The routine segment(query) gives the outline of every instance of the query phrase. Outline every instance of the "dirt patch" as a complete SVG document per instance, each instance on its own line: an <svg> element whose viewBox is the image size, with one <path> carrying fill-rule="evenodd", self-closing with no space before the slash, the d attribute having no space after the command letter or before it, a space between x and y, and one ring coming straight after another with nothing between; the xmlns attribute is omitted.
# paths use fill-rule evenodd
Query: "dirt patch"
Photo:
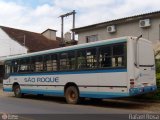
<svg viewBox="0 0 160 120"><path fill-rule="evenodd" d="M0 96L13 96L13 93L11 92L4 92L2 86L0 88Z"/></svg>

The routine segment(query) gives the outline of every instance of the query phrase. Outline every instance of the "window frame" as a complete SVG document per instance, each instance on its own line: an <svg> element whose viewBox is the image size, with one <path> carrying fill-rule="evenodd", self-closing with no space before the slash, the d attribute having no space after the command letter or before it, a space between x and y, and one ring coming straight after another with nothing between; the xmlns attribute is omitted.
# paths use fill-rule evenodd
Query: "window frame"
<svg viewBox="0 0 160 120"><path fill-rule="evenodd" d="M86 43L89 43L98 41L98 34L93 35L87 36L86 37ZM94 40L90 41L89 38L92 37L96 38L96 40Z"/></svg>
<svg viewBox="0 0 160 120"><path fill-rule="evenodd" d="M59 68L59 71L75 71L77 67L77 55L76 50L68 50L70 51L60 52L59 55L59 66L58 64ZM67 68L65 69L61 69L61 54L63 54L66 53L67 54L66 61ZM74 69L69 69L71 66L70 62L72 61L68 59L70 58L68 57L70 53L72 53L73 51L74 55L73 53L74 57L72 58L75 58L75 63L74 61L75 65Z"/></svg>

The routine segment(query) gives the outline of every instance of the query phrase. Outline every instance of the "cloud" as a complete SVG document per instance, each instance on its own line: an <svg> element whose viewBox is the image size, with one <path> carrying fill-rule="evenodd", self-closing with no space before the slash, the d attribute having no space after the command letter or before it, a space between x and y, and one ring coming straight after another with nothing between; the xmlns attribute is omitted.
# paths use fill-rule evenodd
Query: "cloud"
<svg viewBox="0 0 160 120"><path fill-rule="evenodd" d="M67 9L73 8L71 9L84 8L92 8L98 6L104 5L108 5L113 2L111 1L113 0L91 0L93 1L85 0L54 0L53 2L55 6L56 6Z"/></svg>
<svg viewBox="0 0 160 120"><path fill-rule="evenodd" d="M159 10L159 6L160 2L159 0L142 0L138 1L134 0L84 0L36 0L39 2L36 2L32 0L28 0L28 2L23 0L14 0L16 1L11 0L5 1L7 0L1 0L0 3L0 17L1 15L0 23L1 25L23 29L37 32L41 32L48 28L54 29L58 30L58 34L60 37L61 19L57 18L62 14L76 10L77 14L76 15L76 27L79 27L97 23L109 20L116 19L120 18L148 12L153 11ZM65 32L70 30L72 27L72 18L71 16L64 19L65 27Z"/></svg>
<svg viewBox="0 0 160 120"><path fill-rule="evenodd" d="M122 4L117 7L117 11L115 10L112 11L114 12L117 17L118 13L120 13L120 15L118 15L123 17L126 16L141 14L153 11L159 10L159 6L158 6L160 3L160 1L158 0L141 0L137 2L138 1L132 0L124 0L123 3L124 4ZM120 12L117 12L118 11Z"/></svg>
<svg viewBox="0 0 160 120"><path fill-rule="evenodd" d="M0 20L0 24L5 26L14 27L16 28L29 30L37 32L41 32L47 28L52 27L50 28L57 27L57 18L56 20L58 13L59 15L61 11L53 6L47 5L49 4L44 4L35 8L30 7L26 6L23 6L14 2L8 2L0 1L0 14L1 18ZM53 11L53 15L52 13Z"/></svg>

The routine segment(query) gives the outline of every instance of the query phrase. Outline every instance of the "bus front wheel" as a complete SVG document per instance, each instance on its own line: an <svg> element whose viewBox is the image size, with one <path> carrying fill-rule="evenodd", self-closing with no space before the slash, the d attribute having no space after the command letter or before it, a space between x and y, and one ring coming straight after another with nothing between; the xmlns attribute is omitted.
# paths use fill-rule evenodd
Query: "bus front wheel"
<svg viewBox="0 0 160 120"><path fill-rule="evenodd" d="M79 94L78 89L74 86L70 86L66 88L65 94L66 102L69 104L77 104L79 101Z"/></svg>
<svg viewBox="0 0 160 120"><path fill-rule="evenodd" d="M19 87L19 85L15 85L13 90L14 92L15 97L20 98L24 95L21 93L20 85Z"/></svg>

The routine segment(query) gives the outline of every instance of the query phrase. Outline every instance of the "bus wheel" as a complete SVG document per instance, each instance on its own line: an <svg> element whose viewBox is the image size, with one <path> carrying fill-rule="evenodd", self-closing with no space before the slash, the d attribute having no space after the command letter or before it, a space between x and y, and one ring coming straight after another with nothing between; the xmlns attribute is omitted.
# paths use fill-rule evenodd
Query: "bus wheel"
<svg viewBox="0 0 160 120"><path fill-rule="evenodd" d="M65 94L66 102L69 104L77 104L79 100L79 93L76 87L74 86L71 86L67 87L67 88L65 92Z"/></svg>
<svg viewBox="0 0 160 120"><path fill-rule="evenodd" d="M13 91L14 89L14 93L15 97L20 98L24 95L21 93L21 91L20 87L21 86L18 85L14 86L14 87Z"/></svg>

